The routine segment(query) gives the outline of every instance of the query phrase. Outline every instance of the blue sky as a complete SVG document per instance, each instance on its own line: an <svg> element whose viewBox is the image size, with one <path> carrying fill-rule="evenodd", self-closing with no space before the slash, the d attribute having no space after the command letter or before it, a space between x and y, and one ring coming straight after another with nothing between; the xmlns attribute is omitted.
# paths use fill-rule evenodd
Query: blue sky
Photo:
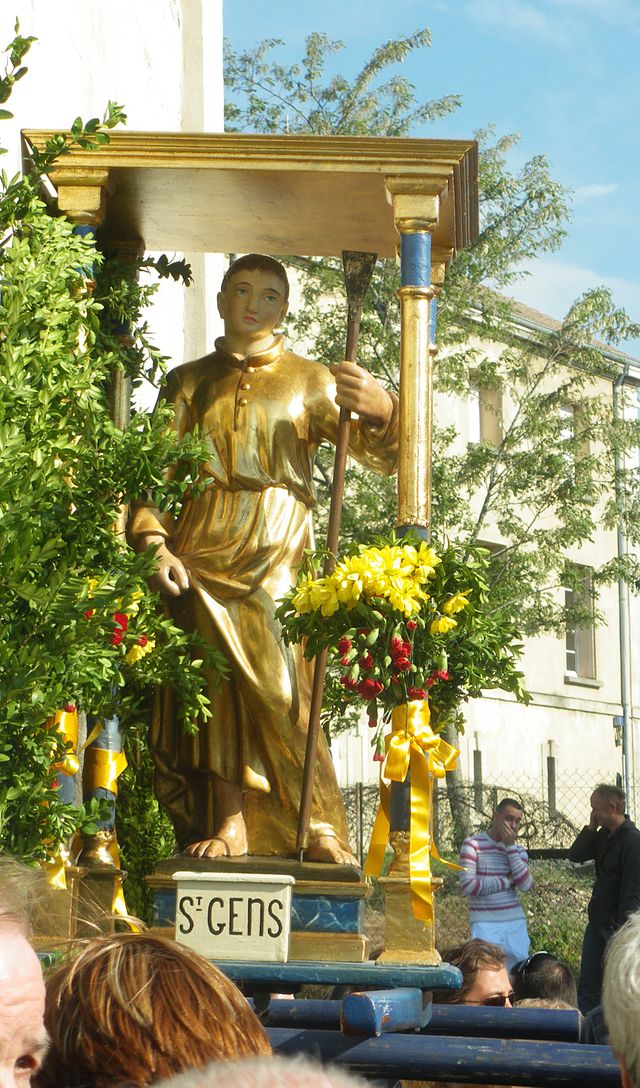
<svg viewBox="0 0 640 1088"><path fill-rule="evenodd" d="M640 321L640 274L637 256L640 237L638 120L640 116L640 0L365 0L325 0L319 5L293 0L281 0L271 5L243 0L224 0L224 31L236 50L250 48L266 37L285 40L277 56L284 62L300 58L306 35L317 29L346 44L338 63L343 74L355 74L378 44L427 26L432 33L432 47L412 55L403 66L421 101L456 92L463 100L460 110L414 135L438 138L468 138L479 128L494 124L497 134L519 132L521 139L511 161L514 168L537 153L548 156L554 176L573 191L572 221L563 248L532 263L529 276L513 290L518 299L560 319L579 293L604 283L635 320ZM640 356L640 341L620 346Z"/></svg>

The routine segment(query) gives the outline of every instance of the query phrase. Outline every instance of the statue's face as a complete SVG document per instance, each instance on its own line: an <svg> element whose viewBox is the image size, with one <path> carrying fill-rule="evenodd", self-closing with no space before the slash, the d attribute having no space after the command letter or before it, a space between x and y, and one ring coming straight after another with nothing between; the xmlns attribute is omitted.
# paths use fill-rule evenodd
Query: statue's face
<svg viewBox="0 0 640 1088"><path fill-rule="evenodd" d="M287 302L285 298L285 287L281 280L273 273L259 269L248 270L244 269L233 275L218 296L218 308L225 325L225 335L245 339L249 342L261 340L270 334L276 328L287 312Z"/></svg>

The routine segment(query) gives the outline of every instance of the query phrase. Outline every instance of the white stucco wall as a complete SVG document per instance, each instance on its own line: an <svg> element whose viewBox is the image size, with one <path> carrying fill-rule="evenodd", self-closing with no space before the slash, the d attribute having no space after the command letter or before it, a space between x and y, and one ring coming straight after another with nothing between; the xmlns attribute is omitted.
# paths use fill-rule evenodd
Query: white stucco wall
<svg viewBox="0 0 640 1088"><path fill-rule="evenodd" d="M222 0L22 0L5 0L0 7L0 42L11 42L16 15L20 22L20 34L38 37L24 60L30 71L15 87L9 106L16 119L0 123L0 143L9 150L1 165L11 174L20 168L20 128L68 128L76 116L102 116L109 99L125 107L128 130L175 131L221 131L223 127L222 32ZM193 267L194 285L186 291L171 283L162 283L149 318L157 343L174 364L204 353L220 330L214 300L222 269L222 257L184 254Z"/></svg>

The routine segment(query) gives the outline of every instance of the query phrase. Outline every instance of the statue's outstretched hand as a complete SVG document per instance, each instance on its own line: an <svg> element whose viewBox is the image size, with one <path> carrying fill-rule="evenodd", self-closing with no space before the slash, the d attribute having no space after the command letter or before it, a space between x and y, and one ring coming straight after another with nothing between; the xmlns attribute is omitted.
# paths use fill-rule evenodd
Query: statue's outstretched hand
<svg viewBox="0 0 640 1088"><path fill-rule="evenodd" d="M354 362L344 361L337 366L331 366L330 369L336 380L336 402L339 406L359 415L369 422L378 425L386 425L391 417L393 409L393 401L387 392L373 376Z"/></svg>
<svg viewBox="0 0 640 1088"><path fill-rule="evenodd" d="M190 585L187 571L181 560L168 549L162 537L149 535L145 539L145 546L156 545L156 558L158 565L156 571L149 579L149 584L151 588L172 596L179 596L188 590Z"/></svg>

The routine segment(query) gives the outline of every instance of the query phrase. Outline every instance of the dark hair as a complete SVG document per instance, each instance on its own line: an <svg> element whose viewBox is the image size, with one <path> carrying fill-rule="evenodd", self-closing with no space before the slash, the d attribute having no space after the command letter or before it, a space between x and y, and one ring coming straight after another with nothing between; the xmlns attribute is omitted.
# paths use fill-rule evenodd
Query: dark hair
<svg viewBox="0 0 640 1088"><path fill-rule="evenodd" d="M479 972L484 969L497 970L506 967L506 959L503 949L498 945L476 938L472 938L463 944L442 953L443 960L454 966L458 967L462 974L462 985L460 990L449 990L435 991L433 1000L439 1003L464 1004L467 996L473 986Z"/></svg>
<svg viewBox="0 0 640 1088"><path fill-rule="evenodd" d="M495 812L500 812L509 806L517 808L519 811L523 811L523 806L521 802L511 797L504 797L500 801L496 806Z"/></svg>
<svg viewBox="0 0 640 1088"><path fill-rule="evenodd" d="M111 1088L116 1085L145 1086L189 1068L201 1068L213 1060L272 1054L268 1036L238 988L200 954L167 938L144 933L121 933L88 941L80 953L55 970L46 981L45 1025L50 1037L50 1046L36 1081L39 1088L80 1088L89 1084L94 1088Z"/></svg>
<svg viewBox="0 0 640 1088"><path fill-rule="evenodd" d="M267 255L251 253L239 258L230 265L223 278L220 291L224 291L231 277L237 273L243 271L259 270L272 273L281 281L284 287L284 301L288 300L289 294L289 283L287 273L283 265L275 259Z"/></svg>
<svg viewBox="0 0 640 1088"><path fill-rule="evenodd" d="M576 983L569 966L547 951L540 951L515 965L512 972L512 980L516 1002L526 998L540 998L554 1000L559 999L577 1008Z"/></svg>
<svg viewBox="0 0 640 1088"><path fill-rule="evenodd" d="M598 795L607 803L613 804L618 813L624 814L626 807L626 795L624 790L620 787L604 783L600 783L594 788L593 793Z"/></svg>

